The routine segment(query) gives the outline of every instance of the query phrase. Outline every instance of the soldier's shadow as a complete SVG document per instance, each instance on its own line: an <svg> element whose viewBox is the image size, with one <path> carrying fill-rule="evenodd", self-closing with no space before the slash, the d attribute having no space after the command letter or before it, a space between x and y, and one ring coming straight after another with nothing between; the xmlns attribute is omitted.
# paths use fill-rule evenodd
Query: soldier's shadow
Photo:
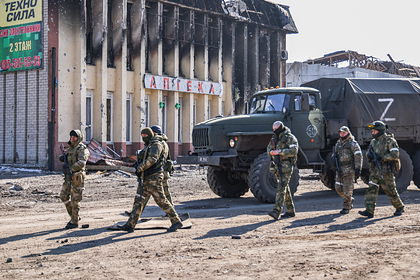
<svg viewBox="0 0 420 280"><path fill-rule="evenodd" d="M252 224L237 226L238 227L233 227L220 229L212 230L208 232L204 235L200 237L194 238L194 240L197 240L224 236L241 235L254 230L260 227L276 222L275 220L268 220L270 221L265 221Z"/></svg>
<svg viewBox="0 0 420 280"><path fill-rule="evenodd" d="M312 226L331 223L335 221L335 219L341 216L341 214L328 214L326 215L318 216L310 218L293 220L290 225L284 228L284 229L288 229L300 227L305 226Z"/></svg>
<svg viewBox="0 0 420 280"><path fill-rule="evenodd" d="M26 234L21 234L4 238L0 238L0 244L5 244L9 242L13 242L22 240L26 239L30 239L35 237L39 237L45 235L51 234L57 232L62 231L62 229L57 229L53 230L47 230L39 232L30 233Z"/></svg>
<svg viewBox="0 0 420 280"><path fill-rule="evenodd" d="M323 231L313 232L314 234L329 233L333 232L338 231L352 230L361 228L366 227L379 221L388 219L393 218L395 217L393 216L387 216L389 217L377 218L372 218L368 219L363 217L359 217L356 219L343 224L338 224L330 225L329 228Z"/></svg>
<svg viewBox="0 0 420 280"><path fill-rule="evenodd" d="M41 253L43 256L48 255L59 255L77 252L78 251L89 249L118 242L132 240L139 238L141 238L161 235L163 234L167 234L166 230L165 232L162 232L145 235L140 235L128 234L124 232L117 232L110 236L105 237L101 239L89 240L82 242L78 243L74 243L70 242L56 248L48 249L48 251ZM33 257L33 254L25 256L21 256L23 258ZM119 238L125 234L127 234L127 237Z"/></svg>

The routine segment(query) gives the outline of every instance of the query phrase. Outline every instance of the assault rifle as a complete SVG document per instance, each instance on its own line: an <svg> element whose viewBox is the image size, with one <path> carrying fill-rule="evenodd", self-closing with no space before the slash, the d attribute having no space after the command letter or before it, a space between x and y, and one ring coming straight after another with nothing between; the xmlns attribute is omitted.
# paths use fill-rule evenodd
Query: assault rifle
<svg viewBox="0 0 420 280"><path fill-rule="evenodd" d="M60 149L63 155L64 159L64 163L63 167L65 178L69 183L71 188L71 175L70 165L69 167L67 156L64 150L63 144L61 144L60 147Z"/></svg>
<svg viewBox="0 0 420 280"><path fill-rule="evenodd" d="M332 158L335 164L337 170L337 174L339 179L340 187L341 185L341 191L343 188L341 177L341 168L340 168L338 156L335 150L335 146L334 145L332 152L333 150Z"/></svg>
<svg viewBox="0 0 420 280"><path fill-rule="evenodd" d="M141 155L142 150L137 150L136 152L136 156L137 160L134 166L135 170L136 169L135 173L137 176L138 184L137 195L141 196L139 197L140 201L144 200L143 199L142 192L142 178L144 173L143 172L139 173L137 170L138 166L139 166L143 159L144 158L140 158L140 153Z"/></svg>
<svg viewBox="0 0 420 280"><path fill-rule="evenodd" d="M374 151L372 146L370 144L369 146L369 152L373 157L373 162L376 166L377 167L381 177L383 179L382 171L380 166L380 162L378 160L377 155Z"/></svg>
<svg viewBox="0 0 420 280"><path fill-rule="evenodd" d="M283 186L284 188L282 178L282 172L281 159L279 155L275 155L274 158L274 160L277 165L279 171L282 188ZM270 141L272 148L272 150L275 150L276 148L276 143L274 139L271 139ZM281 144L282 146L282 143Z"/></svg>

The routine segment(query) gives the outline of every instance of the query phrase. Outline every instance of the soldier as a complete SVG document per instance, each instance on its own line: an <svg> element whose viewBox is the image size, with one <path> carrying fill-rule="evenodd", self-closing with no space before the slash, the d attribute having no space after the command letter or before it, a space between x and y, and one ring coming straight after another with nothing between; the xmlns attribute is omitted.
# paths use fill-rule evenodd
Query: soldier
<svg viewBox="0 0 420 280"><path fill-rule="evenodd" d="M168 138L164 133L163 135L161 127L157 125L153 125L151 128L154 133L154 134L157 139L161 140L165 147L165 154L168 154L165 158L164 171L164 176L163 185L164 193L169 202L173 205L171 194L169 190L168 180L173 172L174 171L173 162L171 159L171 157L168 144L167 143Z"/></svg>
<svg viewBox="0 0 420 280"><path fill-rule="evenodd" d="M362 166L362 153L359 145L355 140L347 126L342 126L339 130L340 137L335 146L335 153L333 153L333 159L338 165L336 168L336 172L335 189L339 195L343 198L343 208L340 212L340 214L348 214L349 210L353 208L354 197L353 199L354 182L360 177Z"/></svg>
<svg viewBox="0 0 420 280"><path fill-rule="evenodd" d="M173 163L170 156L169 147L166 143L168 139L166 135L162 133L162 131L161 127L157 125L154 125L150 127L152 130L154 134L154 139L161 141L165 148L164 152L165 154L164 159L165 157L164 166L163 164L164 178L162 183L163 187L165 196L168 200L171 205L174 206L173 204L171 195L169 189L168 180L171 175L173 171ZM131 216L131 212L125 211L126 216ZM143 212L143 208L140 212L141 213ZM147 202L145 202L143 205L147 204Z"/></svg>
<svg viewBox="0 0 420 280"><path fill-rule="evenodd" d="M85 167L90 154L86 146L82 143L83 139L83 135L80 130L72 130L70 133L70 141L67 143L70 145L67 151L67 155L66 155L69 168L71 174L67 174L67 168L62 168L65 175L65 179L60 194L60 199L64 202L67 212L71 218L65 228L70 229L78 227L79 218L80 202L82 199L82 195L84 188L84 180L86 176ZM58 158L61 162L65 162L64 155L62 155ZM71 183L69 180L70 176Z"/></svg>
<svg viewBox="0 0 420 280"><path fill-rule="evenodd" d="M297 161L298 146L298 142L295 136L291 132L289 128L285 126L280 120L273 123L273 130L274 134L270 142L267 147L267 152L270 157L271 155L272 162L270 168L270 172L275 173L278 180L278 189L276 197L276 201L272 211L267 214L276 220L278 220L282 210L283 205L285 202L287 211L281 216L282 218L295 217L295 210L292 197L289 186L289 182L295 165ZM277 163L275 163L277 155L279 157ZM281 171L277 164L280 163Z"/></svg>
<svg viewBox="0 0 420 280"><path fill-rule="evenodd" d="M399 147L392 134L386 133L386 125L381 121L375 121L367 125L371 129L373 138L370 144L368 153L366 155L369 161L370 169L369 186L366 192L364 200L366 210L358 212L361 215L370 218L374 217L374 212L380 185L389 198L396 211L394 212L394 216L400 216L404 211L404 205L400 198L396 189L394 173L399 169Z"/></svg>
<svg viewBox="0 0 420 280"><path fill-rule="evenodd" d="M145 148L143 154L143 158L137 168L137 176L142 176L143 182L142 189L136 194L133 206L133 209L127 222L127 223L122 226L117 226L121 229L132 233L150 197L152 195L157 205L168 215L172 225L167 231L171 232L175 231L183 226L180 219L173 206L169 202L165 196L162 185L163 177L164 179L163 169L164 157L166 156L164 152L165 148L162 142L154 138L154 134L150 127L142 129L141 134L142 138L145 144Z"/></svg>

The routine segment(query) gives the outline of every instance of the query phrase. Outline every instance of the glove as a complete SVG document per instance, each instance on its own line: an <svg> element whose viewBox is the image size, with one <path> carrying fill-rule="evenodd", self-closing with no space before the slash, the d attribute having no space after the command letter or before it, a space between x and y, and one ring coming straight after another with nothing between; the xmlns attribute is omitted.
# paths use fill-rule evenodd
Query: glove
<svg viewBox="0 0 420 280"><path fill-rule="evenodd" d="M367 158L371 161L375 158L373 156L369 151L366 155Z"/></svg>
<svg viewBox="0 0 420 280"><path fill-rule="evenodd" d="M143 172L142 167L141 169L139 165L136 169L136 170L135 174L139 177L140 177L142 172Z"/></svg>
<svg viewBox="0 0 420 280"><path fill-rule="evenodd" d="M360 177L361 171L359 170L355 170L355 180L356 180Z"/></svg>

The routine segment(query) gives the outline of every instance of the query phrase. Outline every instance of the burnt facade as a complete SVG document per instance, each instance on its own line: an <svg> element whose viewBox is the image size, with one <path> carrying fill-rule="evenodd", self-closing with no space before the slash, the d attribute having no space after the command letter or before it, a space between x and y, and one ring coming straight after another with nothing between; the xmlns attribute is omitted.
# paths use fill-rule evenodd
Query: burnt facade
<svg viewBox="0 0 420 280"><path fill-rule="evenodd" d="M37 142L45 156L35 161L22 162L21 157L0 153L2 163L21 164L58 169L59 144L67 142L69 130L79 129L83 132L88 143L93 138L103 146L110 148L121 156L133 155L142 145L140 132L145 126L160 125L167 136L173 159L192 150L191 131L196 123L216 116L245 113L253 93L266 87L285 86L286 54L286 34L298 33L288 7L264 1L242 0L193 1L187 0L162 1L140 0L86 0L82 1L66 0L58 2L50 0L44 3L45 14L44 25L48 31L44 40L46 51L44 58L44 69L40 71L45 77L44 87L49 89L40 93L46 100L39 110L49 118L41 121L50 136ZM7 135L8 127L31 124L3 121L1 129L6 137L13 136L15 143L28 135ZM32 153L28 144L23 151L15 148L14 153ZM7 72L2 79L6 82L16 74ZM8 99L9 91L2 91L2 99ZM5 151L11 147L5 141L1 146ZM10 111L4 118L15 117Z"/></svg>

